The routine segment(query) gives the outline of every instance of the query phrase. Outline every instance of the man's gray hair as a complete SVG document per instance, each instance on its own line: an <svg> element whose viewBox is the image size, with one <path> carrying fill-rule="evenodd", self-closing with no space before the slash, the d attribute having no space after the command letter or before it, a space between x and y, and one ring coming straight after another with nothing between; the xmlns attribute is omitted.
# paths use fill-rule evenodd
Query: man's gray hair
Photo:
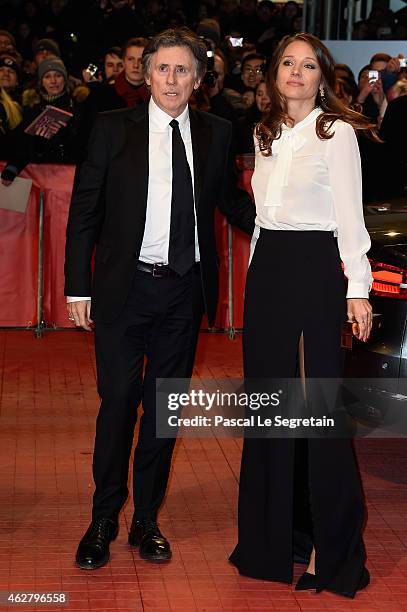
<svg viewBox="0 0 407 612"><path fill-rule="evenodd" d="M184 27L167 29L152 38L144 49L142 59L143 70L145 75L149 75L151 71L151 65L152 57L160 48L179 47L184 47L190 50L194 58L196 70L196 80L201 81L206 72L207 64L207 51L205 43L191 29Z"/></svg>

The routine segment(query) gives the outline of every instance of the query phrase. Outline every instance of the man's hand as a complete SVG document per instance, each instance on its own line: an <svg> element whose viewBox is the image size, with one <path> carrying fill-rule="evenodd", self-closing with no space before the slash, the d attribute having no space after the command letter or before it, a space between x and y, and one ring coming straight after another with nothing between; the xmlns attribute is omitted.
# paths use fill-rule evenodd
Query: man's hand
<svg viewBox="0 0 407 612"><path fill-rule="evenodd" d="M93 322L90 318L91 300L83 300L72 302L67 304L68 316L69 320L73 321L77 327L81 327L88 331L92 331L91 325Z"/></svg>
<svg viewBox="0 0 407 612"><path fill-rule="evenodd" d="M353 334L360 340L364 342L368 341L372 326L372 308L368 300L364 298L348 298L347 301L348 321L352 323Z"/></svg>
<svg viewBox="0 0 407 612"><path fill-rule="evenodd" d="M363 104L368 96L372 94L374 100L378 107L381 103L383 101L384 95L382 84L380 77L375 81L375 80L368 81L363 85L357 98L357 102Z"/></svg>
<svg viewBox="0 0 407 612"><path fill-rule="evenodd" d="M398 54L398 56L391 59L388 63L386 67L386 71L390 72L397 73L400 71L400 59L404 59L404 58L403 54Z"/></svg>

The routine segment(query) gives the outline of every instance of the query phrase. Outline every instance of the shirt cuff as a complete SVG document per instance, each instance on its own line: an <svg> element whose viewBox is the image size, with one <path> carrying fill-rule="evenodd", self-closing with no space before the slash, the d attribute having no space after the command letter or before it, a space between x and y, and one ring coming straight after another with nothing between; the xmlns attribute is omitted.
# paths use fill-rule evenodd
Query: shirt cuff
<svg viewBox="0 0 407 612"><path fill-rule="evenodd" d="M369 286L362 282L355 282L349 281L348 284L347 294L346 297L349 298L362 298L369 299Z"/></svg>
<svg viewBox="0 0 407 612"><path fill-rule="evenodd" d="M79 296L67 296L66 301L68 302L66 303L71 303L80 301L91 300L91 297L86 297L88 296L83 297Z"/></svg>

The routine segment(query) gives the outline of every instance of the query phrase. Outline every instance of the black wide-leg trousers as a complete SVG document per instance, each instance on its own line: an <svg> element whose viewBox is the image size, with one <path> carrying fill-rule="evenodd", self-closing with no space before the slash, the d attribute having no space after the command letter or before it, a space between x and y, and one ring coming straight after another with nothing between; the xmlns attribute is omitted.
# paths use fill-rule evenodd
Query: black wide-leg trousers
<svg viewBox="0 0 407 612"><path fill-rule="evenodd" d="M93 460L93 473L95 484L92 515L94 519L102 516L116 518L128 496L128 471L138 407L141 401L143 407L137 444L134 455L133 470L133 498L136 518L155 518L164 497L168 481L175 439L156 438L156 378L188 378L192 373L193 362L203 310L201 279L198 265L184 276L159 278L139 270L135 271L134 281L123 311L117 320L108 324L98 322L95 327L95 344L98 386L101 403L96 425L96 433Z"/></svg>
<svg viewBox="0 0 407 612"><path fill-rule="evenodd" d="M328 589L353 597L364 572L365 552L362 536L364 517L364 500L352 442L348 439L295 439L291 438L253 439L247 437L244 441L241 469L238 514L238 543L230 558L242 574L261 579L291 583L293 576L293 561L300 559L308 561L313 545L316 551L317 590ZM244 330L244 380L297 377L298 373L298 343L303 333L305 376L315 378L341 378L343 366L343 351L341 347L341 327L346 318L345 287L336 240L331 232L317 231L278 231L261 229L248 272L245 297Z"/></svg>

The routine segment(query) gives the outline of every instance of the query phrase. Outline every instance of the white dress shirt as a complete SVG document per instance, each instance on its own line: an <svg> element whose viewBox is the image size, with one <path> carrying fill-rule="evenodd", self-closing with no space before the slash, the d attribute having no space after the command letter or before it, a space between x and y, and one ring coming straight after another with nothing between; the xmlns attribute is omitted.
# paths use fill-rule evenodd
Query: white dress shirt
<svg viewBox="0 0 407 612"><path fill-rule="evenodd" d="M149 114L149 167L148 190L145 229L139 259L150 264L157 263L168 264L168 256L170 233L171 205L172 191L172 134L173 128L169 125L173 118L157 106L152 98L150 98L148 116ZM193 156L188 105L185 109L176 119L179 124L180 132L185 146L187 159L191 172L193 188L194 188ZM196 222L195 223L195 256L196 262L200 260ZM67 302L71 302L90 299L90 297L72 297L67 298Z"/></svg>
<svg viewBox="0 0 407 612"><path fill-rule="evenodd" d="M291 128L283 124L281 138L272 142L272 156L266 157L260 153L256 138L255 168L252 183L256 206L256 227L252 243L253 251L260 227L271 230L312 230L333 231L338 240L338 247L348 281L347 298L367 298L372 284L371 268L366 254L370 247L370 238L365 226L363 214L361 167L359 150L355 132L351 125L339 120L330 128L334 135L330 140L319 139L316 133L316 119L322 111L317 107L303 120Z"/></svg>

